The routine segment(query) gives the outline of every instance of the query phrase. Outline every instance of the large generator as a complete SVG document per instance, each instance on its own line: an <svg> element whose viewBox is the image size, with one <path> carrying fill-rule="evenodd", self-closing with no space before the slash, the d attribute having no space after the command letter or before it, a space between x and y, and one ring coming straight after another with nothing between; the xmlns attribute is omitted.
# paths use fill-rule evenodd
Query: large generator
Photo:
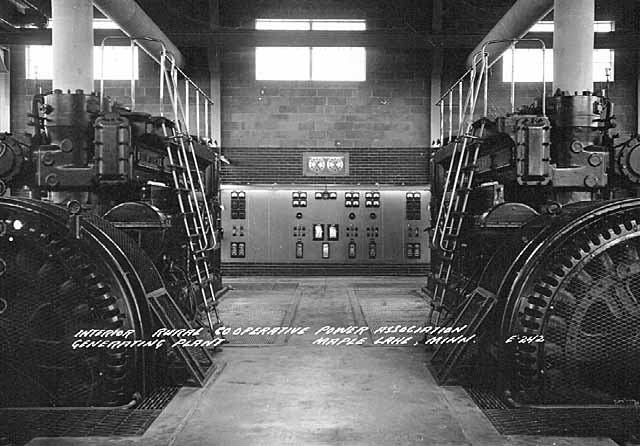
<svg viewBox="0 0 640 446"><path fill-rule="evenodd" d="M214 368L210 349L158 348L159 338L173 340L185 330L212 335L219 323L215 307L221 294L218 189L219 151L207 137L190 133L178 116L177 67L164 65L165 55L160 68L174 107L173 118L140 113L83 91L65 92L58 90L33 97L31 118L34 131L30 138L0 135L0 325L0 406L119 406L145 396L157 386L188 381L201 385ZM156 335L158 328L184 330L173 336Z"/></svg>
<svg viewBox="0 0 640 446"><path fill-rule="evenodd" d="M432 265L427 290L432 298L431 323L439 325L465 325L477 335L475 347L442 345L435 351L433 360L439 379L446 381L472 350L476 352L473 364L490 365L492 380L508 399L517 404L612 404L617 401L640 401L640 156L640 139L635 137L615 142L613 104L604 94L560 91L534 104L490 120L484 112L479 119L468 120L487 80L489 63L486 54L480 57L463 82L472 82L461 113L460 131L433 153L433 202Z"/></svg>

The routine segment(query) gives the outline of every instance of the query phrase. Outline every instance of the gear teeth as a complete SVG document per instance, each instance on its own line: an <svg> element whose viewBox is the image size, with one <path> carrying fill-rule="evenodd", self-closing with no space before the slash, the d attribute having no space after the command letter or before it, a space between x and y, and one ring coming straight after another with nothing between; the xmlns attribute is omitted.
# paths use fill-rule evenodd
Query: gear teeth
<svg viewBox="0 0 640 446"><path fill-rule="evenodd" d="M552 257L552 261L544 267L543 277L533 278L534 287L532 293L521 298L521 303L517 326L511 328L511 334L529 336L545 334L545 342L530 344L516 344L513 349L513 361L515 368L517 399L523 401L538 401L543 398L549 382L560 373L565 354L562 346L548 340L546 336L556 338L570 337L567 331L567 313L576 301L576 296L564 287L577 266L596 250L619 237L640 231L640 215L629 218L630 212L617 216L615 223L610 220L600 227L591 227L573 235L573 240L561 247L564 251ZM547 319L547 310L554 311Z"/></svg>

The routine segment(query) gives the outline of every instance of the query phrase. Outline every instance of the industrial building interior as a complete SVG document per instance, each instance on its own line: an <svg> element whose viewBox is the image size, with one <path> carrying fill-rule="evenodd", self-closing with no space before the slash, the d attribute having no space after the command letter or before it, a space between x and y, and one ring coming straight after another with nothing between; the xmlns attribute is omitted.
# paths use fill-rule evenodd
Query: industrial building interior
<svg viewBox="0 0 640 446"><path fill-rule="evenodd" d="M552 445L640 445L640 2L628 0L97 0L1 0L0 5L0 446L347 445L507 446Z"/></svg>

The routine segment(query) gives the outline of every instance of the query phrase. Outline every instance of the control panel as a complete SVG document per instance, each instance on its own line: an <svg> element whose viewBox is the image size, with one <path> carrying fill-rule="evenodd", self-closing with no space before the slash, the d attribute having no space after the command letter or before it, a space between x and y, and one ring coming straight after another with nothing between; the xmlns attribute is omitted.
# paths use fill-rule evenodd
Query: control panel
<svg viewBox="0 0 640 446"><path fill-rule="evenodd" d="M224 233L222 244L222 262L284 264L288 263L405 264L429 263L429 209L430 195L428 186L401 187L397 186L326 186L322 185L288 186L255 186L225 185L221 187L222 201L222 222Z"/></svg>

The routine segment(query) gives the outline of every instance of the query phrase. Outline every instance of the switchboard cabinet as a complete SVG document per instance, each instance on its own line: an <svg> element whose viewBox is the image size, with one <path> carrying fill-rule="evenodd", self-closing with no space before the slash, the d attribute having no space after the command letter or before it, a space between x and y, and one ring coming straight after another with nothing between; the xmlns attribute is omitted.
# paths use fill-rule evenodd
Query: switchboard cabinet
<svg viewBox="0 0 640 446"><path fill-rule="evenodd" d="M387 264L429 264L429 210L430 194L428 186L411 187L364 185L353 186L335 186L315 185L291 186L223 185L222 189L222 222L224 234L222 241L222 260L226 263L295 264L342 263L346 265Z"/></svg>

